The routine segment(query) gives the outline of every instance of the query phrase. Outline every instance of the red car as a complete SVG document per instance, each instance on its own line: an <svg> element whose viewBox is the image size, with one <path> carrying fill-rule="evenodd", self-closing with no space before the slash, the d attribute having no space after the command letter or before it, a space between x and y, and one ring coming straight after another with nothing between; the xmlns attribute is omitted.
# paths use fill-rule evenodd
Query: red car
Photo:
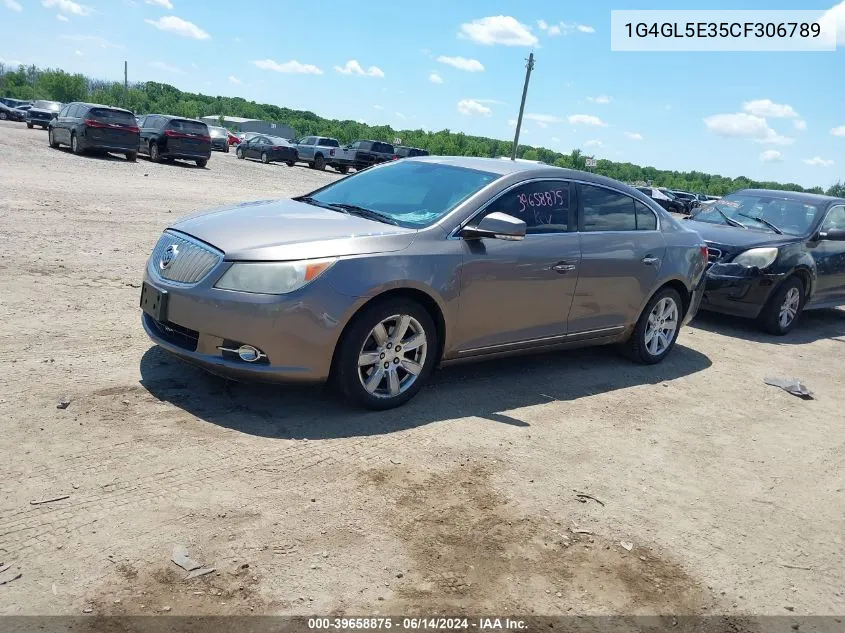
<svg viewBox="0 0 845 633"><path fill-rule="evenodd" d="M228 142L229 146L241 144L241 139L230 131L228 131Z"/></svg>

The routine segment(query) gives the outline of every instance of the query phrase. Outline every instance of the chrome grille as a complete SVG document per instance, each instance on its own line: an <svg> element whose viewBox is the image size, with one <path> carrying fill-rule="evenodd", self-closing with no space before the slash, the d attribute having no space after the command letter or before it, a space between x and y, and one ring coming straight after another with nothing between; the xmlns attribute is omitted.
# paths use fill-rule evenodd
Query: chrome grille
<svg viewBox="0 0 845 633"><path fill-rule="evenodd" d="M200 282L222 259L222 253L198 241L170 232L164 232L155 247L149 261L149 268L151 273L161 278L172 282L186 284L194 284ZM176 247L177 253L166 267L162 267L162 259L170 247Z"/></svg>

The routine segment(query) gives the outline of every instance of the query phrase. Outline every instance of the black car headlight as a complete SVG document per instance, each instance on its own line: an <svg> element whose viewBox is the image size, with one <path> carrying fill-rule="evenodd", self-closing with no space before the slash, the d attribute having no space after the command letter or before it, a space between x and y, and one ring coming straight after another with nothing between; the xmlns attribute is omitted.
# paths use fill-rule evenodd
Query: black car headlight
<svg viewBox="0 0 845 633"><path fill-rule="evenodd" d="M733 263L749 267L755 267L760 269L764 269L774 263L778 255L778 248L774 247L763 247L761 248L754 248L743 252L734 259Z"/></svg>

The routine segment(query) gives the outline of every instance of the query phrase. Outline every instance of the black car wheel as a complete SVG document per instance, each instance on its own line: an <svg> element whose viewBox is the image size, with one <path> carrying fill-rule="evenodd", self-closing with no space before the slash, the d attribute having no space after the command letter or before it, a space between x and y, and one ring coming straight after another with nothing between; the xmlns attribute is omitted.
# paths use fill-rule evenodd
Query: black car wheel
<svg viewBox="0 0 845 633"><path fill-rule="evenodd" d="M771 296L758 317L758 322L761 329L768 333L781 336L790 332L796 324L803 309L806 297L803 283L796 277L789 277L781 285Z"/></svg>
<svg viewBox="0 0 845 633"><path fill-rule="evenodd" d="M290 167L294 167L295 165L295 161L287 161L286 164Z"/></svg>
<svg viewBox="0 0 845 633"><path fill-rule="evenodd" d="M199 168L205 168L209 160L205 159L197 159L196 162L195 160L196 164Z"/></svg>
<svg viewBox="0 0 845 633"><path fill-rule="evenodd" d="M4 120L4 121L8 119L8 116L6 112L4 111L0 111L0 120Z"/></svg>
<svg viewBox="0 0 845 633"><path fill-rule="evenodd" d="M82 154L84 150L83 149L78 137L78 135L74 132L71 136L71 149L74 154Z"/></svg>
<svg viewBox="0 0 845 633"><path fill-rule="evenodd" d="M127 161L132 162L136 162L137 158L138 152L132 151L134 152L127 152L125 156L126 156Z"/></svg>
<svg viewBox="0 0 845 633"><path fill-rule="evenodd" d="M226 145L223 152L228 153L230 152L230 148L228 144L226 144Z"/></svg>
<svg viewBox="0 0 845 633"><path fill-rule="evenodd" d="M244 155L243 150L239 147L236 151L236 157L239 159L244 159L245 156Z"/></svg>
<svg viewBox="0 0 845 633"><path fill-rule="evenodd" d="M623 344L623 352L632 360L645 364L656 364L665 358L673 348L680 330L683 317L683 304L677 291L671 288L664 288L655 294L647 304L640 317L629 340Z"/></svg>
<svg viewBox="0 0 845 633"><path fill-rule="evenodd" d="M27 128L29 129L33 129L33 124L31 122L27 122Z"/></svg>
<svg viewBox="0 0 845 633"><path fill-rule="evenodd" d="M261 157L261 162L268 165L269 161L270 163L269 158L266 152L262 152Z"/></svg>
<svg viewBox="0 0 845 633"><path fill-rule="evenodd" d="M394 408L407 402L418 392L433 369L438 348L437 332L430 314L417 302L407 299L391 299L368 306L356 317L345 333L337 350L332 376L347 397L368 408L379 410Z"/></svg>
<svg viewBox="0 0 845 633"><path fill-rule="evenodd" d="M151 142L149 146L149 156L151 161L155 163L161 162L161 158L160 151L158 146L156 142Z"/></svg>
<svg viewBox="0 0 845 633"><path fill-rule="evenodd" d="M343 174L347 174L349 170L349 166L336 166L335 168L339 173Z"/></svg>
<svg viewBox="0 0 845 633"><path fill-rule="evenodd" d="M49 130L48 131L48 141L49 147L55 149L59 148L59 143L55 142L54 138L54 134L52 129L51 129Z"/></svg>
<svg viewBox="0 0 845 633"><path fill-rule="evenodd" d="M324 170L326 165L324 157L320 155L317 155L314 160L313 166L316 170L320 170L320 171Z"/></svg>

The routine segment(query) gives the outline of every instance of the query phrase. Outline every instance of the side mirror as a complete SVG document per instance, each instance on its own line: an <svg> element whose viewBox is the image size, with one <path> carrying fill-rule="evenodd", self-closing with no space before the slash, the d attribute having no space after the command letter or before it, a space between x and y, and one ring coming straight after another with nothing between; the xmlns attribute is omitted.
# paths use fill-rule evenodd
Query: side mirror
<svg viewBox="0 0 845 633"><path fill-rule="evenodd" d="M845 229L830 229L829 231L823 232L819 234L819 240L840 241L845 241Z"/></svg>
<svg viewBox="0 0 845 633"><path fill-rule="evenodd" d="M489 238L516 241L524 239L526 232L526 223L512 216L499 212L494 212L484 217L477 226L466 226L460 234L463 239L478 239Z"/></svg>

